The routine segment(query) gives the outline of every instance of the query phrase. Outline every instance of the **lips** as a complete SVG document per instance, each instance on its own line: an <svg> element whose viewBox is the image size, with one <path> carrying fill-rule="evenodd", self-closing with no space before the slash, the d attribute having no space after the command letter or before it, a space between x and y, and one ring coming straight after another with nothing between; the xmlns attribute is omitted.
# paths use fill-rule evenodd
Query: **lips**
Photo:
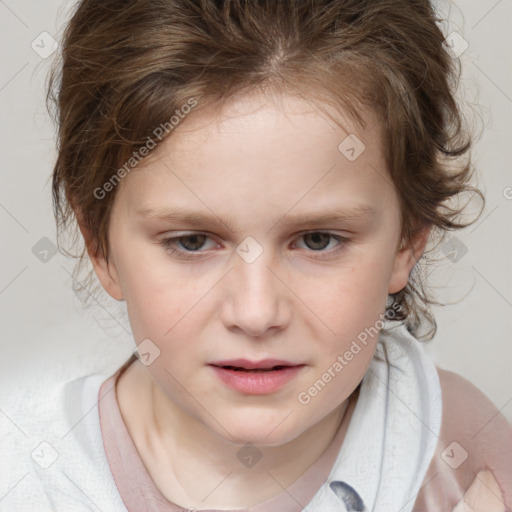
<svg viewBox="0 0 512 512"><path fill-rule="evenodd" d="M245 359L238 359L234 360L228 360L215 362L210 364L217 367L237 371L260 372L265 372L281 370L288 367L299 366L299 364L287 361L275 359L266 359L258 361L252 361Z"/></svg>
<svg viewBox="0 0 512 512"><path fill-rule="evenodd" d="M221 367L229 370L240 371L258 373L268 372L273 371L277 371L288 367L286 366L277 366L270 368L247 369L246 368L230 366L228 364L227 366L223 366Z"/></svg>
<svg viewBox="0 0 512 512"><path fill-rule="evenodd" d="M214 370L214 374L226 386L240 393L251 395L264 395L273 393L286 386L287 383L291 381L300 374L305 365L282 360L272 359L266 359L258 361L251 361L244 359L237 359L235 360L218 361L208 365Z"/></svg>

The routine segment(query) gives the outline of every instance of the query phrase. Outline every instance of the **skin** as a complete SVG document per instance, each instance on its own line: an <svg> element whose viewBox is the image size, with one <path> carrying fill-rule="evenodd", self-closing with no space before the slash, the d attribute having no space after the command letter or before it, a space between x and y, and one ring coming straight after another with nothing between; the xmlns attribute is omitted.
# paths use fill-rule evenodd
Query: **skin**
<svg viewBox="0 0 512 512"><path fill-rule="evenodd" d="M491 471L487 470L483 470L478 473L470 486L466 491L461 501L459 501L452 512L502 512L505 506L503 502L498 496L502 496L501 490Z"/></svg>
<svg viewBox="0 0 512 512"><path fill-rule="evenodd" d="M137 361L119 380L117 395L122 416L145 465L158 488L171 501L185 508L243 508L259 503L283 491L318 459L339 428L348 399L366 372L378 341L376 336L305 406L296 397L318 380L366 327L374 326L384 312L387 296L405 287L411 270L422 253L429 234L426 228L414 241L414 249L401 247L399 200L385 167L379 123L367 111L365 131L345 123L367 147L355 161L350 161L337 149L348 133L300 98L284 94L279 101L259 94L234 98L221 111L213 106L193 111L145 161L122 180L114 203L109 238L112 256L108 265L103 257L90 253L97 275L106 291L116 300L125 300L136 345L149 338L161 353L148 367ZM226 387L207 363L241 357L254 360L270 357L306 364L297 376L276 392L261 396L243 394ZM289 215L319 213L328 208L348 208L368 204L376 213L366 217L301 224L287 224ZM196 225L139 215L136 210L178 207L201 212L223 222ZM186 254L188 248L200 247L188 260L170 252L160 243L166 237L195 234L206 234L208 238L175 242L175 248ZM263 458L252 468L245 468L235 455L246 442L258 446ZM264 250L251 264L241 258L235 249L250 235ZM303 235L320 230L348 239L341 245L334 237L315 241ZM81 227L89 245L88 231Z"/></svg>

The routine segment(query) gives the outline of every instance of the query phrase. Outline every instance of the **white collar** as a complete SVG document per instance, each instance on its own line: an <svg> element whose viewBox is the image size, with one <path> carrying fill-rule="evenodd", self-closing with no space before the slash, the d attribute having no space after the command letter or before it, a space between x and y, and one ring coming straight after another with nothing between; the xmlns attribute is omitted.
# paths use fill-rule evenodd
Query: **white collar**
<svg viewBox="0 0 512 512"><path fill-rule="evenodd" d="M394 510L404 512L412 511L416 497L435 451L440 429L442 407L440 382L434 362L426 352L420 342L409 333L404 324L386 324L387 332L381 331L375 355L362 381L358 401L352 415L343 444L328 479L308 505L306 510L328 512L362 512Z"/></svg>

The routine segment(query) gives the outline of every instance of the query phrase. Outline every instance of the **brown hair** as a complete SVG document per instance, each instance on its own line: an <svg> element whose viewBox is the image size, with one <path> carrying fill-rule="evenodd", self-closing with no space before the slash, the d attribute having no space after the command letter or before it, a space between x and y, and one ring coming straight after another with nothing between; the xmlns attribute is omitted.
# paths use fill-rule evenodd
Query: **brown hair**
<svg viewBox="0 0 512 512"><path fill-rule="evenodd" d="M94 192L103 187L120 169L150 139L154 141L156 127L169 125L169 119L193 99L201 106L212 100L221 103L235 96L261 88L298 94L316 102L330 117L337 108L364 127L359 111L366 106L374 110L382 124L388 171L399 195L402 218L402 240L406 242L423 226L433 226L432 236L471 225L459 219L464 207L449 206L449 202L466 192L476 193L484 201L483 194L469 183L473 170L469 154L471 139L454 96L460 76L460 63L447 52L437 16L428 0L109 0L103 1L81 0L65 30L59 59L49 77L48 105L58 125L58 154L53 173L53 196L58 235L74 223L74 213L80 215L91 234L95 251L109 258L108 228L116 187L99 199ZM423 338L432 339L437 326L428 304L440 304L427 295L416 265L405 288L392 295L394 320L402 320L414 335L425 322L432 328ZM84 285L75 280L75 291L91 286L93 274L91 270ZM84 246L79 257L78 271L87 252ZM172 134L171 128L157 142Z"/></svg>

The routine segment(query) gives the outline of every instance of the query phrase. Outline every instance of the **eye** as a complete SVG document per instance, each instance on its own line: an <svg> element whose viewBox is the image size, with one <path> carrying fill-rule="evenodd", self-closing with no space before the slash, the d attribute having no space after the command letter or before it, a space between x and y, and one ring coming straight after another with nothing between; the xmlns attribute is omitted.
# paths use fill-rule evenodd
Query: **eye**
<svg viewBox="0 0 512 512"><path fill-rule="evenodd" d="M163 239L159 242L168 252L173 254L182 259L198 257L209 249L215 248L216 244L208 235L199 233L192 233ZM304 240L306 248L309 252L318 253L315 257L329 257L341 250L348 243L348 239L328 232L318 232L311 232L300 235L299 238ZM213 241L213 246L204 248L205 243L209 240ZM330 245L332 250L326 250Z"/></svg>
<svg viewBox="0 0 512 512"><path fill-rule="evenodd" d="M208 235L197 233L190 234L167 238L161 240L161 243L166 250L172 253L182 253L187 258L187 253L204 252L199 250L204 246L205 241L209 239ZM177 247L181 245L182 249Z"/></svg>
<svg viewBox="0 0 512 512"><path fill-rule="evenodd" d="M328 247L330 241L337 239L341 239L329 233L323 232L310 232L312 233L307 233L301 236L304 240L307 247L312 250L317 251L322 250Z"/></svg>

